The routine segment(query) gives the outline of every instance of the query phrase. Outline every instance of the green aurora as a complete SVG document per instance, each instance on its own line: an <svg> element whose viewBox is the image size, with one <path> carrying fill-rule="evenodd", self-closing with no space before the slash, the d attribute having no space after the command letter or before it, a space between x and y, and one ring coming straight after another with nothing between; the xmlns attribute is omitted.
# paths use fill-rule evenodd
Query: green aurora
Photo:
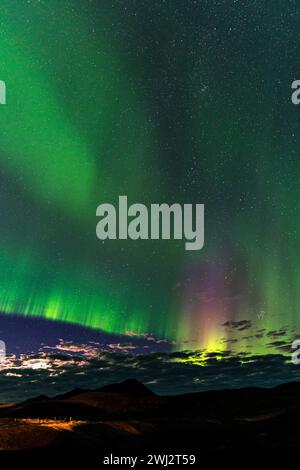
<svg viewBox="0 0 300 470"><path fill-rule="evenodd" d="M179 349L194 345L210 350L226 348L223 338L237 339L222 326L225 322L250 320L255 331L284 329L292 336L300 324L298 309L300 273L296 258L300 248L299 220L300 198L299 182L300 112L290 101L290 84L296 77L299 52L299 10L293 2L251 3L236 7L233 1L166 2L100 1L43 1L3 0L0 6L1 78L7 85L7 104L0 107L0 208L1 212L0 251L0 311L56 319L117 333L151 333L174 342ZM120 194L126 194L130 202L155 203L204 203L206 208L205 248L198 253L186 253L180 241L109 241L102 243L95 238L96 208L102 202L116 203ZM266 345L253 335L250 339L237 340L236 349L245 347L257 353L266 352Z"/></svg>

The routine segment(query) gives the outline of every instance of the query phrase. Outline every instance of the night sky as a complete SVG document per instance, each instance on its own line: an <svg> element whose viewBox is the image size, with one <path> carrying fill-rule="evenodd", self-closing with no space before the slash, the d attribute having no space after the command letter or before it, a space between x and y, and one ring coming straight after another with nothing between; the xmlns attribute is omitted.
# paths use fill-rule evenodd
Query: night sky
<svg viewBox="0 0 300 470"><path fill-rule="evenodd" d="M0 107L0 308L0 331L10 353L37 351L36 334L42 330L41 342L57 345L66 325L76 328L72 342L86 342L86 327L101 338L101 348L117 334L117 342L137 341L150 340L150 352L154 353L160 343L167 351L200 350L202 354L239 354L266 355L287 352L291 343L300 333L299 302L300 298L299 231L300 190L299 182L300 108L291 104L291 82L300 78L300 7L295 1L217 0L156 1L134 0L2 0L0 7L0 77L7 85L7 104ZM186 252L182 241L101 241L96 238L96 207L105 202L117 205L118 195L127 195L130 203L205 203L205 246L200 252ZM50 330L42 327L38 317L54 321ZM184 357L183 362L196 362L192 353ZM94 333L89 333L88 339L95 342Z"/></svg>

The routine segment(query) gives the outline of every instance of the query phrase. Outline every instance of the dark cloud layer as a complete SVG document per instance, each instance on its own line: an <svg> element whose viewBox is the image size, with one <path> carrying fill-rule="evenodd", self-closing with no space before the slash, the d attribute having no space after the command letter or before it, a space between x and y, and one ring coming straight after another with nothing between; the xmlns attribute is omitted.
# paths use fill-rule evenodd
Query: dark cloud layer
<svg viewBox="0 0 300 470"><path fill-rule="evenodd" d="M292 364L289 357L280 353L261 356L255 356L242 353L237 356L232 356L230 352L223 352L220 359L220 353L210 353L205 358L205 367L201 366L197 361L204 351L185 351L174 353L154 353L146 355L137 355L126 352L108 352L90 349L84 356L80 357L65 353L42 353L20 357L8 357L0 372L1 385L0 396L0 402L19 401L44 393L50 395L54 395L77 387L84 388L95 388L132 377L139 379L159 394L174 394L226 388L237 388L249 386L262 386L269 387L284 382L300 380L300 367Z"/></svg>

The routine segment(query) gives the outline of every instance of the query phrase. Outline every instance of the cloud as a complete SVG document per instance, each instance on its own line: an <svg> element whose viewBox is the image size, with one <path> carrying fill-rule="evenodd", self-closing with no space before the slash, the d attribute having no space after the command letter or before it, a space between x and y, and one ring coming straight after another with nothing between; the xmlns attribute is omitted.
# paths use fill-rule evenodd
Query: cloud
<svg viewBox="0 0 300 470"><path fill-rule="evenodd" d="M82 356L82 350L90 352L90 347L78 346L79 356L74 356L75 349L74 345L69 344L64 352L61 347L56 353L44 351L37 354L18 357L14 356L8 357L0 372L1 387L0 392L0 402L13 401L21 401L40 394L55 395L76 388L92 389L133 377L138 379L160 394L169 394L184 393L225 388L239 388L247 386L272 386L286 381L300 380L300 367L292 364L283 350L277 354L253 355L243 351L235 355L229 350L221 352L211 352L205 355L203 350L169 352L156 352L149 354L136 354L132 351L127 352L122 349L106 351L99 349L92 354ZM287 345L281 342L271 346L283 349Z"/></svg>
<svg viewBox="0 0 300 470"><path fill-rule="evenodd" d="M269 347L272 348L276 349L282 352L284 352L291 353L292 351L291 344L292 346L292 341L279 340L275 340L269 343L268 344Z"/></svg>
<svg viewBox="0 0 300 470"><path fill-rule="evenodd" d="M267 333L267 336L276 338L277 337L281 337L286 335L286 331L282 330L272 330Z"/></svg>
<svg viewBox="0 0 300 470"><path fill-rule="evenodd" d="M232 329L240 331L243 331L248 329L252 327L252 322L249 320L242 320L240 321L228 321L222 324L222 326Z"/></svg>
<svg viewBox="0 0 300 470"><path fill-rule="evenodd" d="M147 341L154 342L152 343L159 344L174 344L172 341L172 343L167 340L163 339L156 338L153 334L149 333L140 333L136 331L131 330L127 330L125 333L126 336L141 338L145 339Z"/></svg>

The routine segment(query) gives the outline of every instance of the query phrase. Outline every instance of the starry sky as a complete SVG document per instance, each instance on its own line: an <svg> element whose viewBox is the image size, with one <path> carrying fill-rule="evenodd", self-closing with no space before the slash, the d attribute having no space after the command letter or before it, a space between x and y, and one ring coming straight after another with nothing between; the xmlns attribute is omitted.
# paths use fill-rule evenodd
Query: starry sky
<svg viewBox="0 0 300 470"><path fill-rule="evenodd" d="M300 110L291 103L291 82L299 77L300 33L300 6L294 1L218 0L154 1L134 0L2 0L0 7L0 77L7 85L7 104L0 108L0 329L10 353L37 351L36 332L42 330L41 342L58 345L67 326L75 328L73 342L91 341L101 337L100 344L129 344L139 352L146 347L168 351L199 350L203 354L242 354L267 355L286 351L300 329L299 304L300 267L297 262L300 245L299 221L300 199L299 176ZM101 241L96 238L96 207L103 202L116 204L121 194L127 195L130 203L205 203L205 247L199 252L186 252L182 241ZM183 361L202 362L191 353ZM42 328L42 319L51 321L52 327Z"/></svg>

